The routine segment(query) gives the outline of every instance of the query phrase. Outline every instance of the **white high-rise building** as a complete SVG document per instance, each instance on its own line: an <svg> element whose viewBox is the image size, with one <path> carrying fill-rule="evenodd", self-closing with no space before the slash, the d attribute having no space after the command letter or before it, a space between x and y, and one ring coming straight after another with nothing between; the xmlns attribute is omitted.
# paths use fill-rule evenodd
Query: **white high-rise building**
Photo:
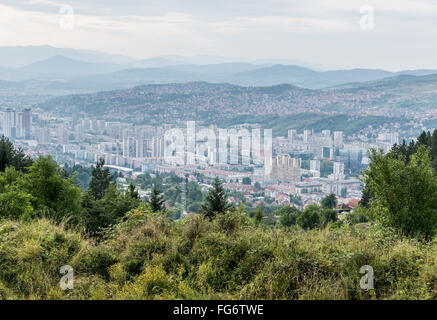
<svg viewBox="0 0 437 320"><path fill-rule="evenodd" d="M320 160L310 160L310 170L313 171L320 171Z"/></svg>
<svg viewBox="0 0 437 320"><path fill-rule="evenodd" d="M15 139L16 135L16 113L13 109L9 108L3 112L2 125L3 131L3 135L11 139Z"/></svg>
<svg viewBox="0 0 437 320"><path fill-rule="evenodd" d="M312 132L311 130L304 130L303 135L303 139L305 141L303 142L307 144L311 142Z"/></svg>
<svg viewBox="0 0 437 320"><path fill-rule="evenodd" d="M16 115L16 137L19 138L23 138L25 137L24 120L24 113L22 112L17 112Z"/></svg>
<svg viewBox="0 0 437 320"><path fill-rule="evenodd" d="M343 132L341 131L335 131L334 134L334 147L337 148L343 148L344 144L343 139Z"/></svg>
<svg viewBox="0 0 437 320"><path fill-rule="evenodd" d="M288 130L288 137L289 143L294 143L296 139L297 135L297 130Z"/></svg>
<svg viewBox="0 0 437 320"><path fill-rule="evenodd" d="M143 158L145 157L144 146L144 140L142 139L136 139L135 142L135 149L136 155L135 153L136 158Z"/></svg>
<svg viewBox="0 0 437 320"><path fill-rule="evenodd" d="M269 166L267 173L265 177L268 180L277 180L285 182L300 182L301 178L301 158L292 158L287 153L283 155L277 155L276 157L272 157L270 163L266 165Z"/></svg>
<svg viewBox="0 0 437 320"><path fill-rule="evenodd" d="M64 124L60 124L59 126L58 124L57 132L58 144L64 145L68 144L69 140L68 132Z"/></svg>
<svg viewBox="0 0 437 320"><path fill-rule="evenodd" d="M39 131L38 139L37 139L39 144L46 144L50 143L50 129L46 127L42 127L44 128L40 128Z"/></svg>
<svg viewBox="0 0 437 320"><path fill-rule="evenodd" d="M31 139L32 135L32 120L31 109L24 109L23 114L23 119L24 137L26 139Z"/></svg>

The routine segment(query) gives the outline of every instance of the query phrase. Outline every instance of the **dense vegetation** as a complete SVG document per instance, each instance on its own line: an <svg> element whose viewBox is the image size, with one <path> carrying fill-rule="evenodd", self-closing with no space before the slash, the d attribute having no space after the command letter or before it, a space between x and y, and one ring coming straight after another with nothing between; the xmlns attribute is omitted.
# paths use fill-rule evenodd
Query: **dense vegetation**
<svg viewBox="0 0 437 320"><path fill-rule="evenodd" d="M1 298L46 299L302 299L437 299L437 258L435 252L436 246L381 233L373 229L354 226L307 231L300 229L276 229L253 225L244 214L238 212L222 215L212 221L199 215L175 222L160 214L153 214L147 210L135 210L129 214L127 220L108 231L106 240L97 244L75 231L69 231L45 219L32 220L27 222L6 220L0 222L1 253L0 284L0 294ZM359 288L360 266L368 264L375 269L375 290L366 291ZM71 265L75 272L74 290L62 291L59 286L59 267L66 264Z"/></svg>
<svg viewBox="0 0 437 320"><path fill-rule="evenodd" d="M422 237L429 240L436 234L437 229L437 130L432 134L423 132L416 141L407 145L404 140L401 145L395 145L389 153L385 154L381 151L373 150L371 154L372 161L364 173L364 180L366 187L362 201L362 205L370 209L369 214L388 228L392 228L404 235L412 237Z"/></svg>
<svg viewBox="0 0 437 320"><path fill-rule="evenodd" d="M268 216L266 206L261 205L250 214L244 207L231 207L220 182L217 178L199 208L200 213L175 220L171 218L171 210L164 207L165 194L161 192L162 182L155 177L150 180L153 191L147 203L141 201L133 184L125 191L118 190L111 174L100 161L91 170L92 176L88 190L82 190L73 176L68 175L48 156L31 161L19 150L12 150L15 158L30 161L25 168L19 165L22 161L8 162L0 176L0 298L5 299L437 299L437 254L435 190L436 182L428 150L420 145L407 163L390 154L373 153L373 162L363 174L371 194L366 204L345 215L338 215L334 208L337 202L335 195L328 195L319 205L309 205L302 212L291 206L279 207ZM360 290L360 268L363 264L372 266L375 273L375 290ZM63 291L60 287L60 266L71 265L74 271L74 289Z"/></svg>

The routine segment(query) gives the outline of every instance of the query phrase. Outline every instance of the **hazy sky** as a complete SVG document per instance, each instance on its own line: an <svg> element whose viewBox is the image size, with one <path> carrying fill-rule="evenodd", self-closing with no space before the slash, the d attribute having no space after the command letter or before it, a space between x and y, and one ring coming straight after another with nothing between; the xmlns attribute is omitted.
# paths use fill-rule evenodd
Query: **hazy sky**
<svg viewBox="0 0 437 320"><path fill-rule="evenodd" d="M142 58L168 54L189 55L215 55L251 59L282 58L300 60L336 67L370 67L394 70L412 68L437 68L437 0L245 0L77 0L73 1L41 0L0 0L0 46L25 45L47 45L96 50ZM363 30L359 23L367 23L359 9L364 6L371 6L374 11L374 28ZM62 5L71 5L74 10L74 28L69 30L68 17L60 13Z"/></svg>

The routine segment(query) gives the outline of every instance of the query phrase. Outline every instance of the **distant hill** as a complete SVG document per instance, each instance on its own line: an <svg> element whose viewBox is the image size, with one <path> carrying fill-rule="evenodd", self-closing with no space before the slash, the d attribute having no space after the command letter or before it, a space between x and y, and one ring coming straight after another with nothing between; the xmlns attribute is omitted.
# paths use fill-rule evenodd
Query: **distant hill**
<svg viewBox="0 0 437 320"><path fill-rule="evenodd" d="M26 87L24 83L20 82L14 82L2 80L0 80L0 92L6 90L22 90ZM1 69L0 71L1 73Z"/></svg>
<svg viewBox="0 0 437 320"><path fill-rule="evenodd" d="M429 74L431 75L420 76L402 75L375 81L360 83L354 83L338 86L328 91L343 92L350 95L368 95L370 96L379 95L378 103L386 108L393 109L406 109L411 111L424 110L432 110L437 108L437 74Z"/></svg>
<svg viewBox="0 0 437 320"><path fill-rule="evenodd" d="M35 63L20 69L0 72L0 79L15 80L32 79L36 78L49 80L45 87L53 94L58 94L57 91L74 93L103 91L127 88L140 85L151 84L162 84L195 82L226 83L244 86L266 86L279 85L284 83L306 88L317 89L352 83L383 79L387 77L392 77L396 74L381 70L360 69L319 72L303 67L278 65L267 67L241 63L230 63L207 65L172 65L159 68L135 68L125 69L121 66L108 64L92 64L69 59L61 56L57 56L47 60Z"/></svg>
<svg viewBox="0 0 437 320"><path fill-rule="evenodd" d="M45 60L36 62L13 71L17 76L23 79L29 79L42 77L51 79L52 78L63 77L67 78L82 75L91 75L111 72L115 70L120 69L120 65L110 64L100 64L81 61L72 59L64 56L58 55Z"/></svg>
<svg viewBox="0 0 437 320"><path fill-rule="evenodd" d="M156 58L153 58L138 60L126 64L127 69L144 68L158 68L168 66L181 64L181 61L176 60L172 60L168 58L158 57L154 57Z"/></svg>
<svg viewBox="0 0 437 320"><path fill-rule="evenodd" d="M169 65L165 67L167 69L181 71L193 74L209 75L213 76L222 75L226 75L250 71L258 69L263 68L263 66L247 63L222 63L220 64L215 64L197 65L193 64L185 65Z"/></svg>
<svg viewBox="0 0 437 320"><path fill-rule="evenodd" d="M228 84L213 84L202 82L193 83L139 86L134 88L88 94L81 94L59 97L38 105L38 107L51 110L57 110L63 113L85 113L102 116L108 116L112 115L117 118L145 119L157 123L178 121L184 119L202 120L209 119L220 119L231 115L242 114L268 114L281 112L290 114L290 110L303 111L309 107L308 103L301 104L303 97L309 97L319 94L310 90L287 85L268 87L255 87L251 88L236 86Z"/></svg>
<svg viewBox="0 0 437 320"><path fill-rule="evenodd" d="M390 72L382 70L360 69L344 70L320 72L298 66L275 65L270 67L238 73L233 76L229 82L233 83L237 83L241 85L273 85L281 83L288 83L309 88L320 88L332 86L339 84L351 82L366 81L381 79L395 75Z"/></svg>
<svg viewBox="0 0 437 320"><path fill-rule="evenodd" d="M77 50L65 48L56 48L49 46L0 47L0 79L11 81L37 80L45 83L39 83L37 87L41 89L40 94L51 94L58 95L68 93L77 93L121 89L139 85L196 82L200 81L214 83L227 83L244 86L268 86L279 85L284 83L311 89L327 88L345 84L378 80L399 75L409 75L422 76L437 73L437 70L407 70L396 73L383 70L363 69L324 71L318 71L301 65L279 64L271 64L275 62L290 63L294 60L255 60L251 62L229 58L213 56L201 56L187 57L171 55L138 60L118 55L113 55L92 51ZM309 64L302 62L305 66Z"/></svg>
<svg viewBox="0 0 437 320"><path fill-rule="evenodd" d="M14 47L0 46L0 66L11 68L20 68L35 62L45 60L55 56L60 55L76 60L80 60L85 62L98 63L123 64L132 62L134 59L120 55L109 54L96 51L86 50L79 50L68 48L58 48L50 46L16 46Z"/></svg>
<svg viewBox="0 0 437 320"><path fill-rule="evenodd" d="M366 91L373 92L377 91L392 95L392 96L397 95L401 97L410 96L424 96L430 94L437 94L437 74L431 74L423 76L416 76L405 74L373 81L363 82L355 82L339 85L331 88L327 88L323 90L337 91L341 91L349 93L353 93Z"/></svg>
<svg viewBox="0 0 437 320"><path fill-rule="evenodd" d="M137 68L133 69L125 69L113 72L108 74L102 75L98 75L94 77L88 77L84 78L92 81L99 82L126 83L136 83L140 84L145 83L150 84L155 83L159 84L160 83L187 82L191 82L199 79L193 74L188 72L169 69L161 68Z"/></svg>
<svg viewBox="0 0 437 320"><path fill-rule="evenodd" d="M427 69L421 69L417 70L407 70L395 73L398 75L407 75L422 76L426 75L437 74L437 70Z"/></svg>
<svg viewBox="0 0 437 320"><path fill-rule="evenodd" d="M242 115L261 116L286 116L292 114L307 112L332 112L381 115L396 117L414 111L435 109L437 105L437 74L417 77L404 75L362 83L354 83L339 87L321 90L311 90L287 84L263 87L246 87L227 84L216 84L200 82L173 84L159 84L138 86L133 88L85 94L69 95L53 99L38 105L38 107L51 110L57 110L63 113L84 113L109 118L124 118L136 121L146 121L152 123L172 123L189 119L215 122Z"/></svg>

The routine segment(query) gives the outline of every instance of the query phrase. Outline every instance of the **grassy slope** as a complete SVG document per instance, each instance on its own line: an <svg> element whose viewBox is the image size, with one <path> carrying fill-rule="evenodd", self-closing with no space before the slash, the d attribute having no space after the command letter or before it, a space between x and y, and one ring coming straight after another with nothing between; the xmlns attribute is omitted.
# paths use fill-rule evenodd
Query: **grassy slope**
<svg viewBox="0 0 437 320"><path fill-rule="evenodd" d="M423 245L415 241L396 239L365 228L344 227L313 231L273 229L264 229L250 225L246 218L236 213L220 217L213 222L208 222L197 216L177 222L136 211L127 222L112 230L105 241L97 245L92 243L76 232L70 232L45 220L26 222L0 221L0 298L41 299L212 299L220 298L263 299L437 299L437 244ZM361 265L371 265L375 272L375 290L369 292L359 289L360 269ZM73 266L75 271L74 290L61 291L58 284L60 278L59 267L66 264Z"/></svg>

